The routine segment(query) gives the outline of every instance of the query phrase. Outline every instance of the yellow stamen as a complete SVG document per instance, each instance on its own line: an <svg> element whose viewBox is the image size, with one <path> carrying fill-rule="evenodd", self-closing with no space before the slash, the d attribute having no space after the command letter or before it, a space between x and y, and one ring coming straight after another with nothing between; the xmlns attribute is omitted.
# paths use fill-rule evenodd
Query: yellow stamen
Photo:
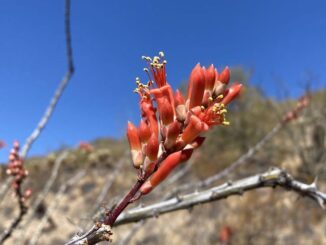
<svg viewBox="0 0 326 245"><path fill-rule="evenodd" d="M217 96L216 99L223 99L225 97L223 96L225 95L221 94Z"/></svg>

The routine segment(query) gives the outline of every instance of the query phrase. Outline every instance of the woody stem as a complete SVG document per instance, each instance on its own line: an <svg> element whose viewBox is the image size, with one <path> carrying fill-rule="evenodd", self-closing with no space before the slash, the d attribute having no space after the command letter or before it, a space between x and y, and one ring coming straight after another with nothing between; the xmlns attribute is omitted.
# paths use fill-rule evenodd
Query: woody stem
<svg viewBox="0 0 326 245"><path fill-rule="evenodd" d="M138 192L141 187L151 175L155 172L158 167L166 157L170 154L167 152L163 152L159 158L156 161L154 170L150 172L145 174L146 175L142 178L138 178L137 182L133 185L129 192L123 197L119 203L107 216L104 222L104 224L108 225L112 227L118 217L124 210L132 201L132 200Z"/></svg>

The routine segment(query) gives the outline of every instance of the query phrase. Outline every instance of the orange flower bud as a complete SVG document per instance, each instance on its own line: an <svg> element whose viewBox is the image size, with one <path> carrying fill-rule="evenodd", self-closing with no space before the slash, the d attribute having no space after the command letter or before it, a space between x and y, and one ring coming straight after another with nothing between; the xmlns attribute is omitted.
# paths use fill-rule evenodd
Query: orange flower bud
<svg viewBox="0 0 326 245"><path fill-rule="evenodd" d="M217 80L216 79L215 85L213 91L213 96L214 98L221 94L223 94L225 90L226 86L227 85L223 83Z"/></svg>
<svg viewBox="0 0 326 245"><path fill-rule="evenodd" d="M208 90L212 90L214 88L215 80L215 73L216 75L214 65L212 65L214 64L210 65L208 69L205 69L205 89Z"/></svg>
<svg viewBox="0 0 326 245"><path fill-rule="evenodd" d="M186 111L185 100L183 96L179 90L176 90L175 97L174 95L175 105L175 111L177 120L183 122L186 118Z"/></svg>
<svg viewBox="0 0 326 245"><path fill-rule="evenodd" d="M132 123L129 121L128 120L127 132L127 136L129 143L131 149L134 150L139 150L141 149L140 138L139 140L138 130L136 126Z"/></svg>
<svg viewBox="0 0 326 245"><path fill-rule="evenodd" d="M189 110L195 106L201 105L201 104L203 97L205 86L205 76L204 71L200 66L198 63L193 69L190 75L188 91L189 106Z"/></svg>
<svg viewBox="0 0 326 245"><path fill-rule="evenodd" d="M174 121L173 123L168 126L167 131L166 138L164 143L164 147L167 149L171 149L174 145L176 140L180 133L181 128L181 124L177 121Z"/></svg>
<svg viewBox="0 0 326 245"><path fill-rule="evenodd" d="M212 92L209 90L207 90L205 89L203 97L202 104L204 106L208 106L209 102L210 102L210 98L212 97Z"/></svg>
<svg viewBox="0 0 326 245"><path fill-rule="evenodd" d="M192 143L193 140L201 133L208 130L209 129L208 125L200 120L197 116L193 115L191 115L189 119L189 120L188 124L184 130L183 134L182 134L181 138L183 141L184 145L191 143Z"/></svg>
<svg viewBox="0 0 326 245"><path fill-rule="evenodd" d="M199 148L204 142L206 138L201 136L199 136L191 143L191 147L194 149Z"/></svg>
<svg viewBox="0 0 326 245"><path fill-rule="evenodd" d="M191 157L193 150L191 149L186 149L188 150L184 150L176 152L168 156L161 164L157 171L153 174L149 180L144 183L140 190L142 194L147 194L151 191L167 177L173 170L176 166L182 162L186 161Z"/></svg>
<svg viewBox="0 0 326 245"><path fill-rule="evenodd" d="M185 100L183 96L179 90L177 89L174 96L175 104L176 106L180 105L184 105L185 104Z"/></svg>
<svg viewBox="0 0 326 245"><path fill-rule="evenodd" d="M221 72L221 74L219 76L218 80L223 83L226 84L228 84L230 80L230 70L228 66Z"/></svg>
<svg viewBox="0 0 326 245"><path fill-rule="evenodd" d="M235 83L237 84L232 84L232 86L228 89L227 89L223 99L222 99L221 103L225 105L229 104L240 92L243 85L241 84Z"/></svg>
<svg viewBox="0 0 326 245"><path fill-rule="evenodd" d="M173 121L174 117L174 107L173 109L171 102L170 104L170 99L168 94L168 90L166 89L167 90L163 93L164 90L158 89L153 89L152 88L151 93L155 98L157 103L159 115L163 125L167 125L171 123Z"/></svg>
<svg viewBox="0 0 326 245"><path fill-rule="evenodd" d="M158 136L154 134L152 134L148 142L147 141L146 150L146 155L151 161L155 161L157 158L157 156L159 148Z"/></svg>
<svg viewBox="0 0 326 245"><path fill-rule="evenodd" d="M174 99L173 90L169 84L167 83L165 83L167 84L159 89L163 92L162 93L168 100L172 106L173 112L175 115L175 103Z"/></svg>
<svg viewBox="0 0 326 245"><path fill-rule="evenodd" d="M151 135L151 131L150 128L144 120L141 120L139 128L139 136L140 140L142 143L146 143L149 139Z"/></svg>
<svg viewBox="0 0 326 245"><path fill-rule="evenodd" d="M141 145L138 133L137 127L130 122L128 122L127 131L127 136L131 151L132 159L133 163L136 168L139 168L141 165L143 161L143 157L141 149Z"/></svg>
<svg viewBox="0 0 326 245"><path fill-rule="evenodd" d="M146 100L142 99L140 105L141 110L142 114L141 115L145 120L149 122L149 124L151 131L157 135L158 135L158 124L156 116L156 110L153 106L151 100Z"/></svg>

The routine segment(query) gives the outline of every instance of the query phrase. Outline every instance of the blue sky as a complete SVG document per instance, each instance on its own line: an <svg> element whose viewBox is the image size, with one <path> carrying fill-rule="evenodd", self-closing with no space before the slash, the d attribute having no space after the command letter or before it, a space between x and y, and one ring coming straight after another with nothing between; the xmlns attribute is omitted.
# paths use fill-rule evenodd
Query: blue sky
<svg viewBox="0 0 326 245"><path fill-rule="evenodd" d="M268 95L276 97L284 95L287 87L291 96L298 96L303 90L303 84L308 74L312 74L315 79L314 87L325 87L326 75L325 63L326 55L326 31L325 1L229 1L191 1L132 1L114 0L80 1L72 0L72 36L76 73L60 101L53 117L45 130L30 152L31 155L47 153L64 145L74 146L81 140L91 140L102 136L123 137L127 119L138 123L139 115L136 95L132 93L136 75L146 80L142 70L144 64L140 58L144 54L152 56L163 50L168 61L168 80L175 87L188 78L191 68L198 62L204 65L214 63L217 67L230 66L242 66L255 72L250 82L260 85ZM64 1L55 1L33 0L27 1L1 0L0 5L0 127L0 137L10 145L14 138L23 142L37 123L66 69L63 17ZM9 148L0 150L0 161L5 161ZM283 85L275 81L282 78Z"/></svg>

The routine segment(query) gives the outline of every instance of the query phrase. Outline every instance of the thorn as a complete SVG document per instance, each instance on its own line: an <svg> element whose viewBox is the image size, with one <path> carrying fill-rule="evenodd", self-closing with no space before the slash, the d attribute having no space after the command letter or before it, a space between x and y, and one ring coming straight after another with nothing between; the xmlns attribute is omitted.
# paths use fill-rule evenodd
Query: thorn
<svg viewBox="0 0 326 245"><path fill-rule="evenodd" d="M178 203L182 201L183 200L182 197L178 194L176 194L176 198Z"/></svg>
<svg viewBox="0 0 326 245"><path fill-rule="evenodd" d="M318 176L316 176L314 180L311 184L310 187L314 189L317 189Z"/></svg>

